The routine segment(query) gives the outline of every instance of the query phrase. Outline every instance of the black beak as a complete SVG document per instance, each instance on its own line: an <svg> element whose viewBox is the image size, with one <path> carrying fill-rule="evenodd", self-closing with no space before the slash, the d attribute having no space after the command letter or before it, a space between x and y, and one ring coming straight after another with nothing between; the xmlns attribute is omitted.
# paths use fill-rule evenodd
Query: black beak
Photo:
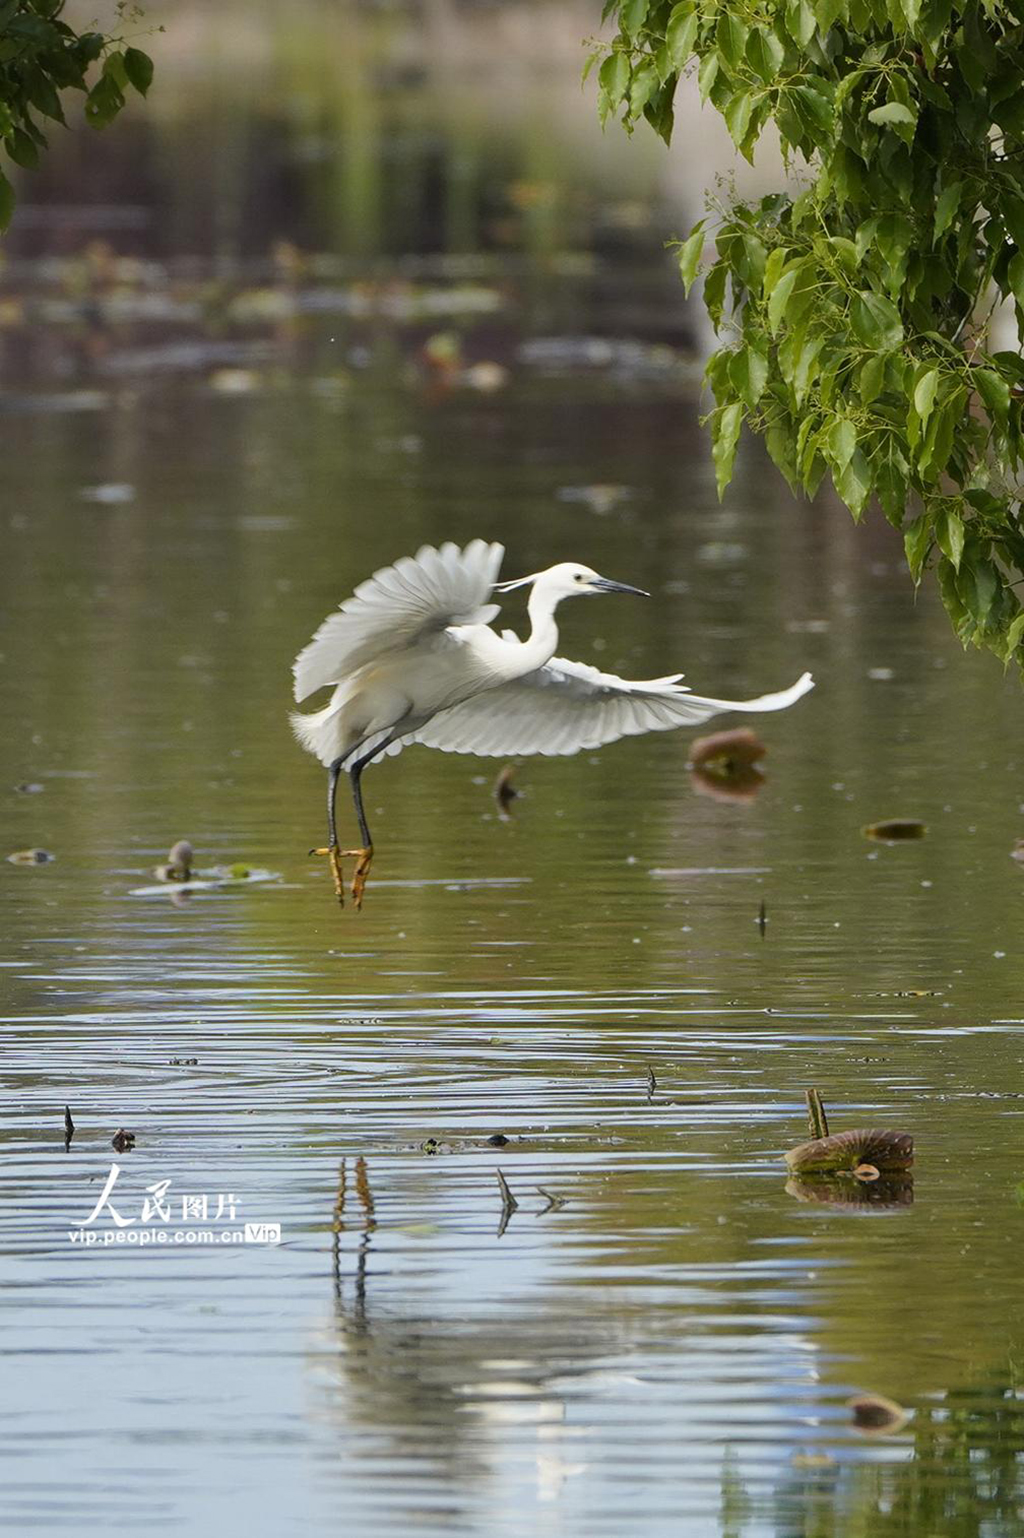
<svg viewBox="0 0 1024 1538"><path fill-rule="evenodd" d="M639 596L650 597L649 593L639 588L602 577L592 578L589 585L593 588L605 592L625 593Z"/></svg>

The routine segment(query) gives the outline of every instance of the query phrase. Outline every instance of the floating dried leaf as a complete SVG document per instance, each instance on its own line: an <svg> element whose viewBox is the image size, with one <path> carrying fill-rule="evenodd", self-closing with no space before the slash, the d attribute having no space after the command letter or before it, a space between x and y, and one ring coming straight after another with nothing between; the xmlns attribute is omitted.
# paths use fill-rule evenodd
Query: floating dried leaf
<svg viewBox="0 0 1024 1538"><path fill-rule="evenodd" d="M31 848L11 853L7 857L8 862L23 865L39 865L53 862L55 858L53 854L41 848Z"/></svg>
<svg viewBox="0 0 1024 1538"><path fill-rule="evenodd" d="M123 1153L133 1149L136 1141L134 1133L120 1127L112 1139L112 1144L116 1151Z"/></svg>
<svg viewBox="0 0 1024 1538"><path fill-rule="evenodd" d="M860 1165L871 1164L880 1172L902 1171L913 1165L913 1137L908 1133L883 1129L850 1129L834 1135L814 1139L785 1152L785 1159L790 1168L797 1172L854 1172Z"/></svg>
<svg viewBox="0 0 1024 1538"><path fill-rule="evenodd" d="M764 757L768 750L762 739L751 728L734 728L695 739L691 744L689 767L701 769L728 778L743 770L748 769Z"/></svg>
<svg viewBox="0 0 1024 1538"><path fill-rule="evenodd" d="M867 825L862 830L864 836L878 841L893 842L923 838L927 832L927 826L924 822L913 819L890 819Z"/></svg>

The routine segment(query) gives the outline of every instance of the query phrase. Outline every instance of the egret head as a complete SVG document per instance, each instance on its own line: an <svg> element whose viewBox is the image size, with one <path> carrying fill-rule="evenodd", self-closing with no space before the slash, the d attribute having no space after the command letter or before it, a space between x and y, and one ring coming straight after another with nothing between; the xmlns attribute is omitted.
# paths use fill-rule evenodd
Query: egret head
<svg viewBox="0 0 1024 1538"><path fill-rule="evenodd" d="M544 591L553 603L565 598L580 596L592 596L612 592L627 593L642 596L650 596L644 590L603 577L591 568L576 562L561 562L537 574L496 585L496 592L507 592L523 586L532 584L536 590Z"/></svg>

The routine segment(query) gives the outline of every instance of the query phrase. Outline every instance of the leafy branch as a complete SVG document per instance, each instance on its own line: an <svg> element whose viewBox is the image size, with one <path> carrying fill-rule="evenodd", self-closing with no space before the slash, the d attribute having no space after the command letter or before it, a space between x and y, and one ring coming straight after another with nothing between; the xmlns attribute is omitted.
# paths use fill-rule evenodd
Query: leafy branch
<svg viewBox="0 0 1024 1538"><path fill-rule="evenodd" d="M61 19L65 0L0 0L0 144L14 163L31 170L49 143L41 121L45 120L67 127L60 92L71 89L83 93L85 118L95 128L103 128L123 109L129 88L145 97L154 76L151 57L122 38L95 31L78 32ZM15 207L15 192L7 176L0 169L0 230L7 228ZM120 5L121 19L139 14L134 7Z"/></svg>
<svg viewBox="0 0 1024 1538"><path fill-rule="evenodd" d="M629 132L643 119L669 142L677 81L694 69L700 94L721 114L738 151L750 160L764 128L774 125L788 161L806 168L806 188L713 207L678 247L679 270L687 292L701 274L704 303L722 343L706 367L715 404L708 417L720 496L729 484L742 425L763 435L770 456L792 486L813 497L826 475L858 521L873 499L902 534L914 582L932 567L958 637L1024 666L1024 615L1015 590L1024 577L1021 471L1024 458L1024 359L1017 350L990 350L987 327L993 306L1003 299L1024 320L1024 0L608 0L603 17L616 16L619 33L596 51L601 121L620 119ZM977 319L986 296L992 297L989 318Z"/></svg>

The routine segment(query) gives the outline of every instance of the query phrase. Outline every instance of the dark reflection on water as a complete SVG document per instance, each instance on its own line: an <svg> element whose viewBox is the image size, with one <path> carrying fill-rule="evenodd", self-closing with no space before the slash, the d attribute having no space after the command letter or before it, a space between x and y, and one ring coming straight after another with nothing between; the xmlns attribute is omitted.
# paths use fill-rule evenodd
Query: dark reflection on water
<svg viewBox="0 0 1024 1538"><path fill-rule="evenodd" d="M52 865L0 865L4 939L0 1211L3 1524L54 1530L139 1521L198 1533L225 1519L263 1531L726 1533L1016 1534L1020 1527L1021 871L1008 856L1021 831L1022 733L1017 686L984 658L961 656L929 591L912 602L895 537L822 503L793 505L752 450L724 507L717 506L688 357L663 347L650 316L677 300L661 267L591 269L587 277L495 260L471 280L440 261L397 279L392 265L239 278L227 327L178 313L116 314L118 282L97 276L89 315L37 314L29 270L14 271L0 427L4 467L2 852L46 847ZM688 771L685 734L629 741L574 760L522 762L513 817L502 821L491 793L498 764L410 751L366 776L379 856L363 913L339 913L308 846L321 837L323 781L287 729L290 659L328 609L372 568L430 539L504 538L510 575L573 555L655 596L568 609L563 651L643 678L682 666L695 690L744 694L783 686L810 666L819 688L789 714L764 719L764 782L753 798L703 794ZM901 1126L918 1140L913 1199L855 1211L790 1194L781 1150L806 1137L802 1093L818 1084L839 1126ZM195 1251L71 1243L117 1159L122 1209L137 1214L148 1187L236 1197L244 1219L281 1222L284 1244ZM190 838L200 870L241 863L276 879L140 897L170 843ZM854 1391L886 1393L913 1413L897 1436L865 1438L844 1404ZM860 828L891 816L924 819L927 837L895 847L867 843ZM461 341L450 367L424 344L453 326ZM499 1168L519 1203L500 1238ZM134 1152L113 1153L120 1127L136 1133ZM198 304L196 273L174 302Z"/></svg>

